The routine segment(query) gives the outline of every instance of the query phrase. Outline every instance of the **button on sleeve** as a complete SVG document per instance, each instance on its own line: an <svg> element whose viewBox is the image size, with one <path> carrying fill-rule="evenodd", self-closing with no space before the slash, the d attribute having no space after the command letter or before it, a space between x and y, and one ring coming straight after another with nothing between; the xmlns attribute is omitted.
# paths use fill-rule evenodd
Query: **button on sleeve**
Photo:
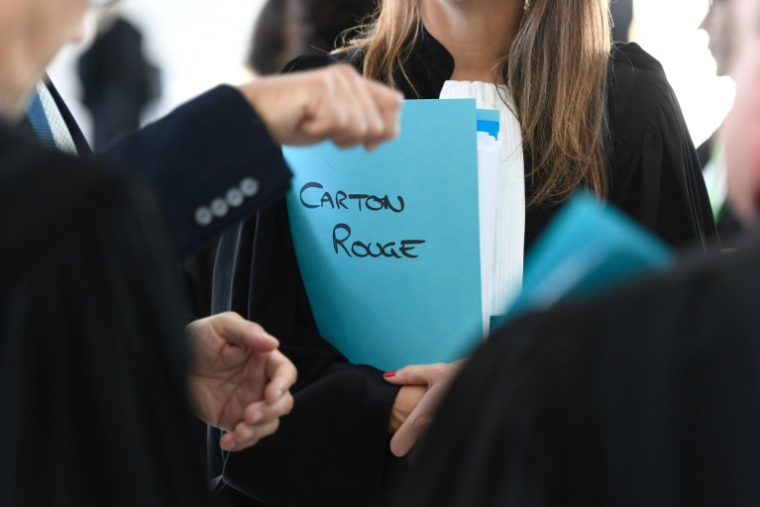
<svg viewBox="0 0 760 507"><path fill-rule="evenodd" d="M224 199L218 198L212 202L211 207L211 211L213 215L219 218L224 217L228 213L229 209L227 202Z"/></svg>
<svg viewBox="0 0 760 507"><path fill-rule="evenodd" d="M198 208L195 212L195 220L197 224L203 227L208 226L213 220L213 216L211 210L204 206Z"/></svg>
<svg viewBox="0 0 760 507"><path fill-rule="evenodd" d="M245 198L243 194L240 190L236 188L232 188L227 192L226 197L226 201L228 205L232 207L236 207L241 206Z"/></svg>
<svg viewBox="0 0 760 507"><path fill-rule="evenodd" d="M248 197L252 197L258 193L260 188L259 182L253 178L246 178L241 182L240 189L244 196Z"/></svg>

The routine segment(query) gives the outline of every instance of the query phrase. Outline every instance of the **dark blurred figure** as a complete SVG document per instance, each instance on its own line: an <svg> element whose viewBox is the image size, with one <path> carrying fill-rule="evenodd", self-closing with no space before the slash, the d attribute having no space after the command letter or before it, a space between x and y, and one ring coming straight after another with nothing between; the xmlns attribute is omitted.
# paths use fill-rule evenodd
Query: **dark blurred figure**
<svg viewBox="0 0 760 507"><path fill-rule="evenodd" d="M287 63L299 56L320 51L328 52L336 48L336 42L343 32L354 27L375 10L376 4L375 0L269 0L263 8L255 27L247 65L257 73L263 75L279 73Z"/></svg>
<svg viewBox="0 0 760 507"><path fill-rule="evenodd" d="M130 22L120 17L115 17L107 27L99 32L92 46L83 54L78 63L78 70L83 89L83 102L92 115L94 127L93 146L96 151L101 150L116 138L125 133L135 130L140 127L141 114L145 107L160 96L160 74L158 69L146 60L143 50L143 37L139 30Z"/></svg>
<svg viewBox="0 0 760 507"><path fill-rule="evenodd" d="M107 26L100 30L92 46L83 54L78 63L79 76L83 87L83 102L93 117L93 147L99 153L122 135L140 129L142 110L160 96L160 74L158 69L146 60L143 50L143 37L139 29L126 19L117 16L107 21ZM216 247L215 245L182 262L181 272L188 301L190 314L186 315L187 321L210 316L210 296ZM194 419L191 424L193 447L205 450L206 424Z"/></svg>
<svg viewBox="0 0 760 507"><path fill-rule="evenodd" d="M722 135L720 126L697 150L710 199L721 242L724 247L733 247L736 234L741 231L741 225L728 206L727 172ZM733 18L736 2L732 0L710 0L708 12L700 26L709 36L709 47L716 64L716 76L727 76L734 80L732 73L734 61L738 50L733 33L735 28Z"/></svg>
<svg viewBox="0 0 760 507"><path fill-rule="evenodd" d="M698 507L760 505L760 367L760 316L755 308L760 297L760 235L755 235L751 249L688 266L605 297L560 306L547 312L525 316L490 338L461 371L420 449L413 470L394 506L401 507L483 507L506 506L559 507L649 506Z"/></svg>
<svg viewBox="0 0 760 507"><path fill-rule="evenodd" d="M633 18L633 0L613 0L610 4L610 9L613 20L612 37L614 42L629 42L629 34Z"/></svg>
<svg viewBox="0 0 760 507"><path fill-rule="evenodd" d="M4 411L0 429L0 506L17 507L29 505L126 507L140 505L206 507L200 448L191 445L192 427L185 381L190 362L187 338L181 332L185 320L184 299L172 271L174 247L167 238L164 212L137 178L124 172L118 173L92 161L74 159L40 147L8 129L4 116L0 126L0 156L4 162L0 177L0 232L7 240L0 248L0 397Z"/></svg>

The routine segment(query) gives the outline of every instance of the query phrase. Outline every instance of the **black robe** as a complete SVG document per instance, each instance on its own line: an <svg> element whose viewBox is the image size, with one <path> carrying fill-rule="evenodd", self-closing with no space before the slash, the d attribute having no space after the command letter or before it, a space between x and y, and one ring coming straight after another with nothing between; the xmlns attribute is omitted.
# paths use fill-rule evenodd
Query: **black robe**
<svg viewBox="0 0 760 507"><path fill-rule="evenodd" d="M188 356L183 330L186 307L175 267L176 254L161 210L144 184L125 172L115 172L97 161L77 159L39 146L0 125L0 358L0 505L5 507L40 506L200 506L208 504L201 456L192 445L189 404L185 393Z"/></svg>
<svg viewBox="0 0 760 507"><path fill-rule="evenodd" d="M451 388L421 446L412 471L393 504L399 507L482 507L505 506L559 507L646 506L690 507L760 505L760 311L760 231L756 231L749 247L735 254L687 260L680 268L591 299L564 303L548 311L525 316L496 333L472 357Z"/></svg>
<svg viewBox="0 0 760 507"><path fill-rule="evenodd" d="M224 483L271 506L282 507L317 505L368 506L383 504L387 476L406 464L389 453L388 421L398 388L387 384L379 370L366 366L348 364L345 358L319 335L300 276L290 235L286 204L282 201L222 238L217 259L212 309L214 313L232 310L258 322L281 340L282 348L299 369L299 380L294 389L295 409L282 423L278 433L249 450L227 456L218 449L218 436L212 432L209 448L211 476L223 475ZM608 106L611 135L611 201L675 248L695 244L704 250L716 233L697 157L677 101L659 63L634 44L616 47L611 64ZM414 51L408 71L421 98L436 98L453 70L453 59L441 44L425 33ZM336 61L347 61L361 69L361 53L349 52L333 55L324 54L301 57L287 68L292 71L320 67ZM525 247L529 248L556 211L556 205L527 209ZM408 87L401 87L407 97L415 97ZM534 191L527 182L527 201Z"/></svg>

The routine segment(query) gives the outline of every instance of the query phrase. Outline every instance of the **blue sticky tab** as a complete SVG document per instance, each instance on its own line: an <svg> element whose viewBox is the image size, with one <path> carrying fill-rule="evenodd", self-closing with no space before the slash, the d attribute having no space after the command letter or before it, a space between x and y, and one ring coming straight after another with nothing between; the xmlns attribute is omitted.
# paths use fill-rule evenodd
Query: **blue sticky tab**
<svg viewBox="0 0 760 507"><path fill-rule="evenodd" d="M484 132L490 135L495 139L498 140L498 136L500 129L500 113L498 110L482 109L477 109L477 132Z"/></svg>
<svg viewBox="0 0 760 507"><path fill-rule="evenodd" d="M498 140L498 134L500 129L500 125L498 122L494 122L478 120L477 123L477 132L484 132L490 135L495 139Z"/></svg>

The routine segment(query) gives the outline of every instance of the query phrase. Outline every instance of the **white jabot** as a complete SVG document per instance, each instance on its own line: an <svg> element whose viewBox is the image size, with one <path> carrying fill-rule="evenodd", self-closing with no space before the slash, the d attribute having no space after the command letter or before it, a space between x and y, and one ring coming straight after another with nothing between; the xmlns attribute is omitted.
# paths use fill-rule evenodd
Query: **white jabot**
<svg viewBox="0 0 760 507"><path fill-rule="evenodd" d="M479 164L481 271L484 329L487 334L491 316L503 314L507 307L521 290L523 273L525 222L525 179L521 127L513 111L513 102L506 86L499 86L482 82L450 81L444 83L440 99L474 98L478 108L500 110L500 129L498 147L496 151L486 143L479 142L478 150ZM479 134L483 139L486 134Z"/></svg>
<svg viewBox="0 0 760 507"><path fill-rule="evenodd" d="M36 88L55 142L57 148L62 151L74 155L78 154L75 144L68 128L57 106L53 97L45 84L38 81Z"/></svg>

